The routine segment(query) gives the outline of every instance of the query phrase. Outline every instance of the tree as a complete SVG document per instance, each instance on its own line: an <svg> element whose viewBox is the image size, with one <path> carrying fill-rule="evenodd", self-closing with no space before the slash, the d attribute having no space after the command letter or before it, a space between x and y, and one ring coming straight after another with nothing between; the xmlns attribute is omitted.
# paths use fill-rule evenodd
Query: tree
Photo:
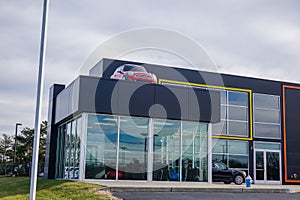
<svg viewBox="0 0 300 200"><path fill-rule="evenodd" d="M1 163L7 163L10 159L9 155L8 157L9 151L12 151L12 146L13 142L12 137L7 135L8 134L2 134L2 138L0 140L0 147L1 159Z"/></svg>
<svg viewBox="0 0 300 200"><path fill-rule="evenodd" d="M16 160L16 164L17 163L25 165L26 176L27 175L29 175L30 168L32 156L34 137L34 129L33 129L26 127L20 132L22 133L17 136ZM47 126L47 121L43 121L41 124L40 132L40 136L39 157L39 163L44 163L45 159L46 143L46 138L47 130L46 132Z"/></svg>

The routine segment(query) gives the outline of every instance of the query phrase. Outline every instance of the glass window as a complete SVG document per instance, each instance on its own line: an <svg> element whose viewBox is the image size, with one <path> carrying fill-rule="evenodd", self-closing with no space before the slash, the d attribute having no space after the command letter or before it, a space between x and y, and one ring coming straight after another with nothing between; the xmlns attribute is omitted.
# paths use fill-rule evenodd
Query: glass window
<svg viewBox="0 0 300 200"><path fill-rule="evenodd" d="M229 105L233 105L248 106L248 93L244 92L228 91L228 103Z"/></svg>
<svg viewBox="0 0 300 200"><path fill-rule="evenodd" d="M228 140L228 148L229 150L227 151L231 154L248 154L248 142L246 141L229 140Z"/></svg>
<svg viewBox="0 0 300 200"><path fill-rule="evenodd" d="M58 127L57 144L57 148L56 157L57 155L56 164L56 178L73 179L78 179L79 177L80 152L81 127L81 117L68 122Z"/></svg>
<svg viewBox="0 0 300 200"><path fill-rule="evenodd" d="M154 126L153 149L153 180L159 180L163 181L168 180L175 181L179 181L180 175L180 121L169 120L155 119L153 121Z"/></svg>
<svg viewBox="0 0 300 200"><path fill-rule="evenodd" d="M217 139L215 139L212 141L213 153L221 153L225 154L228 153L227 144L227 140Z"/></svg>
<svg viewBox="0 0 300 200"><path fill-rule="evenodd" d="M78 178L77 174L75 178L75 153L76 137L76 120L73 120L71 123L71 127L70 144L70 156L69 163L70 161L69 166L69 179L76 179Z"/></svg>
<svg viewBox="0 0 300 200"><path fill-rule="evenodd" d="M220 161L227 165L228 167L228 154L212 154L212 160L219 161Z"/></svg>
<svg viewBox="0 0 300 200"><path fill-rule="evenodd" d="M249 124L248 99L249 95L247 92L233 91L221 91L221 123L216 123L212 125L212 135L221 135L238 136L247 137L249 133Z"/></svg>
<svg viewBox="0 0 300 200"><path fill-rule="evenodd" d="M245 171L249 170L248 169L248 142L246 141L231 140L221 139L213 139L212 142L213 146L212 155L212 159L224 162L228 167L233 168L242 169Z"/></svg>
<svg viewBox="0 0 300 200"><path fill-rule="evenodd" d="M259 142L254 142L254 148L257 149L265 149L276 150L280 150L280 143L275 143Z"/></svg>
<svg viewBox="0 0 300 200"><path fill-rule="evenodd" d="M254 108L262 108L275 109L279 110L280 109L280 105L279 96L270 95L262 94L255 93L254 96Z"/></svg>
<svg viewBox="0 0 300 200"><path fill-rule="evenodd" d="M222 105L226 105L227 103L227 92L224 90L220 90L220 97L221 103Z"/></svg>
<svg viewBox="0 0 300 200"><path fill-rule="evenodd" d="M229 155L229 168L248 168L248 156L236 155Z"/></svg>
<svg viewBox="0 0 300 200"><path fill-rule="evenodd" d="M280 98L281 97L272 95L260 94L255 93L254 96L254 136L256 137L269 138L281 138L280 123L281 114L280 111Z"/></svg>
<svg viewBox="0 0 300 200"><path fill-rule="evenodd" d="M228 124L229 128L228 126L229 135L240 136L247 136L248 134L248 124L249 123L245 122L229 121Z"/></svg>
<svg viewBox="0 0 300 200"><path fill-rule="evenodd" d="M227 109L225 105L221 105L220 109L222 110L220 110L221 114L221 119L226 120L227 118L227 110L226 112Z"/></svg>
<svg viewBox="0 0 300 200"><path fill-rule="evenodd" d="M183 122L182 127L182 181L201 181L199 182L207 181L207 170L208 166L207 161L207 125L205 124L194 122Z"/></svg>
<svg viewBox="0 0 300 200"><path fill-rule="evenodd" d="M124 117L120 117L120 141L119 146L120 144L119 155L119 170L118 174L120 179L131 180L147 180L147 174L148 138L148 119L144 118Z"/></svg>
<svg viewBox="0 0 300 200"><path fill-rule="evenodd" d="M280 122L280 112L277 110L264 110L256 109L255 112L255 122L270 123L275 123L279 124Z"/></svg>
<svg viewBox="0 0 300 200"><path fill-rule="evenodd" d="M80 153L81 137L81 130L82 132L81 127L82 129L81 124L81 117L76 120L77 122L76 130L76 134L75 151L75 165L74 174L74 178L77 179L79 178L79 173L80 157Z"/></svg>
<svg viewBox="0 0 300 200"><path fill-rule="evenodd" d="M65 153L65 146L66 130L66 126L65 124L61 126L60 126L58 130L57 144L58 146L56 154L57 155L56 166L56 178L64 178Z"/></svg>
<svg viewBox="0 0 300 200"><path fill-rule="evenodd" d="M248 119L248 108L246 107L240 107L232 106L228 106L228 118L232 120L236 120L247 121Z"/></svg>
<svg viewBox="0 0 300 200"><path fill-rule="evenodd" d="M65 143L65 152L64 157L65 155L64 168L64 179L68 179L69 178L70 166L70 150L71 134L71 123L69 122L66 126Z"/></svg>
<svg viewBox="0 0 300 200"><path fill-rule="evenodd" d="M118 131L117 118L113 116L103 115L88 115L87 137L86 152L86 161L85 178L90 179L116 179L116 147Z"/></svg>
<svg viewBox="0 0 300 200"><path fill-rule="evenodd" d="M280 138L281 136L280 125L266 124L255 123L255 136L257 137L274 138Z"/></svg>
<svg viewBox="0 0 300 200"><path fill-rule="evenodd" d="M228 124L226 122L222 120L222 121L218 123L212 124L212 134L215 135L226 135L227 131L226 125Z"/></svg>

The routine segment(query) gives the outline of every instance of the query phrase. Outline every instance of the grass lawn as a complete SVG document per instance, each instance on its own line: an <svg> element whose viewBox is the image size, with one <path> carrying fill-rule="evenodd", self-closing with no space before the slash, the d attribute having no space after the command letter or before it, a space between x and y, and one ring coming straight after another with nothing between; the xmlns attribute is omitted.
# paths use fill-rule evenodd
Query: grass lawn
<svg viewBox="0 0 300 200"><path fill-rule="evenodd" d="M77 182L62 180L50 180L39 178L37 185L37 193L36 199L39 200L41 199L46 200L68 200L101 199L105 200L114 199L108 192L102 191L97 191L97 188L101 188L101 186L87 183L83 182ZM2 177L0 180L0 200L28 200L30 191L30 177Z"/></svg>

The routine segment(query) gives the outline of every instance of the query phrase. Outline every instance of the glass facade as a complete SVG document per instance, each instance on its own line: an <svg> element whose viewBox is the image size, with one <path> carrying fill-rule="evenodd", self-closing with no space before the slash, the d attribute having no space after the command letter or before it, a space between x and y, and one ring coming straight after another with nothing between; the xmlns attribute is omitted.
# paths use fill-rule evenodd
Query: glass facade
<svg viewBox="0 0 300 200"><path fill-rule="evenodd" d="M249 133L249 111L248 113L249 107L249 95L247 92L235 91L231 91L221 90L221 122L212 125L212 135L224 135L233 136L248 137Z"/></svg>
<svg viewBox="0 0 300 200"><path fill-rule="evenodd" d="M280 139L281 137L281 121L280 119L281 115L280 110L280 96L261 94L255 93L254 96L254 136L260 138L269 138Z"/></svg>
<svg viewBox="0 0 300 200"><path fill-rule="evenodd" d="M203 182L208 181L208 158L207 154L208 132L208 124L204 123L159 119L155 119L107 115L85 114L86 118L86 134L85 141L80 140L78 128L83 126L81 120L74 120L64 124L59 127L59 147L57 151L57 178L66 178L70 179L75 178L68 169L79 169L80 164L79 161L78 147L82 142L85 143L85 167L83 178L88 179L134 180L163 181L190 181Z"/></svg>
<svg viewBox="0 0 300 200"><path fill-rule="evenodd" d="M191 181L204 182L208 181L208 170L209 166L208 159L208 124L206 123L137 117L93 114L83 114L86 120L82 121L82 117L71 120L58 127L58 141L56 171L56 178L73 179L79 179L79 166L83 166L82 178L89 179L132 180L155 181L176 181L180 182ZM221 123L212 124L212 134L221 135L245 137L249 137L249 94L245 92L223 90L221 94ZM259 94L254 94L253 112L255 137L280 139L280 100L278 96ZM248 141L229 139L212 139L212 160L218 160L224 162L228 167L243 170L249 172L249 148ZM279 148L275 145L270 143L254 142L255 150L268 145L272 148ZM83 141L85 151L84 156L80 155L80 148ZM80 157L85 158L84 165L80 164ZM82 134L84 134L84 140L82 140Z"/></svg>

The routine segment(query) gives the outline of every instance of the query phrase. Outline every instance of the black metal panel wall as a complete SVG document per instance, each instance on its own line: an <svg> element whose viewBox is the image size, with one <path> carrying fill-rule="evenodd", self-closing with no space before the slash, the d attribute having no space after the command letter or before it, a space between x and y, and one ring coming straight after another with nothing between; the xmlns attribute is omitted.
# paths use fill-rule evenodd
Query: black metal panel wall
<svg viewBox="0 0 300 200"><path fill-rule="evenodd" d="M158 117L163 118L163 117L171 119L187 119L188 117L188 112L187 108L183 108L185 107L189 104L185 104L187 100L187 95L184 95L183 90L182 92L181 88L171 87L172 86L167 87L162 85L157 85L155 88L155 100L154 104L157 104L154 108L154 112L152 113L152 117Z"/></svg>
<svg viewBox="0 0 300 200"><path fill-rule="evenodd" d="M281 88L282 82L269 80L260 79L248 77L244 77L232 75L228 75L219 73L215 73L203 71L199 71L190 69L186 69L173 67L168 67L159 65L143 63L123 61L119 60L103 59L103 72L102 77L109 79L114 72L116 68L124 64L129 63L144 66L148 72L155 74L159 79L165 79L179 81L184 82L197 83L209 85L223 86L230 87L239 88L250 89L254 92L278 95L281 95Z"/></svg>
<svg viewBox="0 0 300 200"><path fill-rule="evenodd" d="M220 121L220 95L218 91L210 91L203 89L184 88L175 86L165 86L157 84L150 84L128 81L121 81L106 79L98 79L94 77L86 77L80 76L80 91L78 112L108 113L111 114L136 116L145 117L166 118L170 119L185 120L208 122L216 122Z"/></svg>
<svg viewBox="0 0 300 200"><path fill-rule="evenodd" d="M56 98L59 93L66 87L63 85L54 84L49 90L49 98L48 119L47 133L46 148L44 173L44 177L50 179L54 179L55 177L55 168L56 158L57 138L57 128L55 125L55 118L56 102Z"/></svg>
<svg viewBox="0 0 300 200"><path fill-rule="evenodd" d="M284 95L285 109L285 145L286 177L286 182L293 181L298 181L299 184L300 182L300 128L299 124L300 120L300 105L299 101L300 97L300 88L289 88L284 88L285 97Z"/></svg>

